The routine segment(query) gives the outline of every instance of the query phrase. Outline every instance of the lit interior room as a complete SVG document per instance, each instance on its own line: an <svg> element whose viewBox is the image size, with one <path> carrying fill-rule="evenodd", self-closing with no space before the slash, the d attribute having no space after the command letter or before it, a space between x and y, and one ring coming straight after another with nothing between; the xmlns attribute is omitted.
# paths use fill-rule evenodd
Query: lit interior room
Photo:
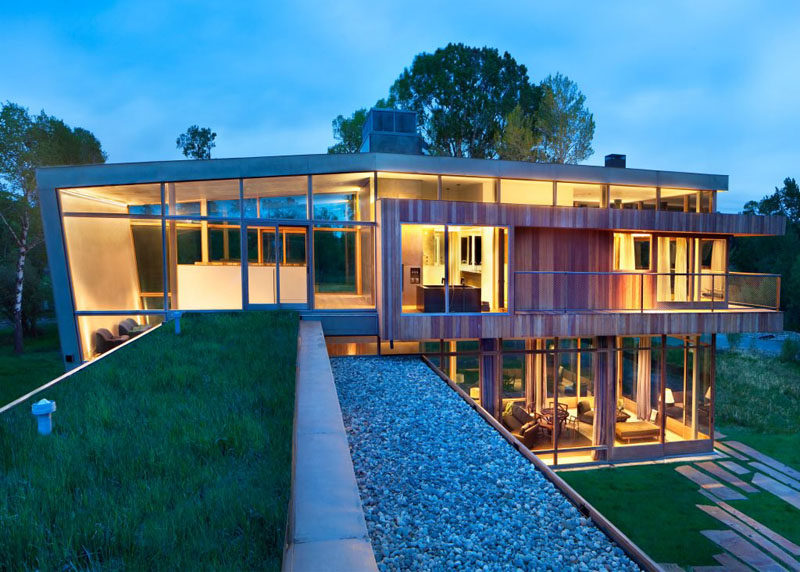
<svg viewBox="0 0 800 572"><path fill-rule="evenodd" d="M505 312L507 305L508 260L507 249L508 233L504 227L473 226L453 226L414 224L403 224L401 228L402 256L402 301L403 313L444 313L448 304L450 313ZM448 296L445 300L445 285L446 281Z"/></svg>

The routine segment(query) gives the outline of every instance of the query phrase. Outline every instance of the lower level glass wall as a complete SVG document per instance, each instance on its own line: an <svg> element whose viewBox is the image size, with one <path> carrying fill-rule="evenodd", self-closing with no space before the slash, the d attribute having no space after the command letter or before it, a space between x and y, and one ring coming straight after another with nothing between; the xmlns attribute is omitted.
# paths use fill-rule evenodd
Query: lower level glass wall
<svg viewBox="0 0 800 572"><path fill-rule="evenodd" d="M707 440L712 432L712 391L713 348L710 338L651 336L613 338L600 347L597 338L563 339L517 339L501 340L497 391L500 397L500 421L546 463L559 465L591 462L608 458L612 447L620 452L631 447L654 445L666 448L671 442ZM330 355L386 354L406 354L425 355L478 404L490 409L489 404L482 404L482 357L478 340L439 340L371 343L361 338L327 338ZM532 432L519 433L527 421ZM605 441L605 431L612 441ZM654 458L664 453L653 452Z"/></svg>

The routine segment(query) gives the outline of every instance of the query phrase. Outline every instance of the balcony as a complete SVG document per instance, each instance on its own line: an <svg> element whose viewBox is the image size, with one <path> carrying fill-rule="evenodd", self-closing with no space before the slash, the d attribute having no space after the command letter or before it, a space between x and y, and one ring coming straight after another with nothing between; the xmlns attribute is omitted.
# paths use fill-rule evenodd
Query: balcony
<svg viewBox="0 0 800 572"><path fill-rule="evenodd" d="M710 273L577 272L559 271L514 271L514 289L515 313L568 312L622 312L629 313L778 311L780 306L780 276L775 274L727 273Z"/></svg>

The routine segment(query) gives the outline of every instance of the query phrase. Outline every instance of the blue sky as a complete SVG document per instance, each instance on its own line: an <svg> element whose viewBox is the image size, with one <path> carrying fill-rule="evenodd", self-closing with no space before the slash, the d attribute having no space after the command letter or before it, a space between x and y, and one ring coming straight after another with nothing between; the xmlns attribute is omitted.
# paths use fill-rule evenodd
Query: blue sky
<svg viewBox="0 0 800 572"><path fill-rule="evenodd" d="M435 50L451 41L499 48L526 65L534 81L559 71L578 83L596 120L595 153L587 164L601 164L605 153L627 153L629 166L729 174L731 191L720 198L720 210L737 211L746 200L766 195L787 176L800 177L800 33L800 2L691 1L657 2L414 2L297 1L284 3L203 1L69 2L48 1L0 3L0 52L0 97L49 113L95 132L113 162L179 159L174 138L192 123L211 127L219 134L213 156L221 157L324 152L333 143L330 122L338 114L375 103L418 52Z"/></svg>

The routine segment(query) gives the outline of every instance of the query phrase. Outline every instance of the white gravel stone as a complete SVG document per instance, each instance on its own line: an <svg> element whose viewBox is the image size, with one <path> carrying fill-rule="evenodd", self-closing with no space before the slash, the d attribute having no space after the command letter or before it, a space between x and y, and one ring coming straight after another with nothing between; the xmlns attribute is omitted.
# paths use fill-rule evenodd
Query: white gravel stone
<svg viewBox="0 0 800 572"><path fill-rule="evenodd" d="M582 518L574 506L558 490L419 359L408 357L350 357L331 360L365 515L378 566L382 570L639 570L638 566L590 521Z"/></svg>

